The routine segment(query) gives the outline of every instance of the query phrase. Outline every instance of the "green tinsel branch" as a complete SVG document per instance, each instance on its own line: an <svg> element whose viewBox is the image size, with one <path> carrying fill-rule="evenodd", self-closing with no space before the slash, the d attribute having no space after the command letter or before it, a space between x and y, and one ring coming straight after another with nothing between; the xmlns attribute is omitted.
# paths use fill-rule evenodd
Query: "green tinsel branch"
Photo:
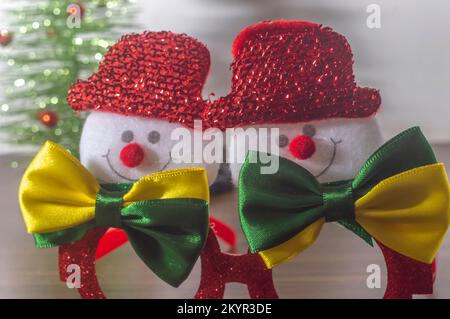
<svg viewBox="0 0 450 319"><path fill-rule="evenodd" d="M68 149L77 156L80 136L84 115L73 112L66 100L67 91L70 85L80 78L94 72L107 49L123 34L133 31L137 26L133 23L136 11L132 0L82 0L78 1L60 0L33 1L29 3L21 2L20 7L11 0L13 8L8 11L11 22L9 31L13 37L11 43L0 48L0 58L6 66L0 77L0 83L4 92L3 99L0 103L0 132L6 133L2 142L14 145L41 145L47 140L52 140ZM73 3L81 5L83 13L80 28L69 28L67 24L67 7ZM58 121L43 122L43 114L55 115Z"/></svg>

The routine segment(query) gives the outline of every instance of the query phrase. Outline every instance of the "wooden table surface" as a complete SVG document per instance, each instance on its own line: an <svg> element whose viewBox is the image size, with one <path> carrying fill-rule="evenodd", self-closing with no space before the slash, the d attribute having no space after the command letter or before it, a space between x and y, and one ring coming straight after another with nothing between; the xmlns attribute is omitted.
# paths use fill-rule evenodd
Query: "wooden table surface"
<svg viewBox="0 0 450 319"><path fill-rule="evenodd" d="M334 224L326 224L318 240L312 247L289 263L284 264L274 270L274 280L280 298L381 298L384 292L386 278L385 266L381 252L377 247L371 248L350 232ZM32 237L26 234L17 201L17 189L22 172L28 159L20 159L21 164L18 169L11 169L9 163L18 157L4 156L0 158L0 211L2 218L0 222L0 298L79 298L76 290L68 289L65 284L59 281L57 263L57 249L35 249ZM200 266L198 262L190 277L178 288L173 288L164 283L149 271L134 253L128 243L97 263L97 272L103 289L109 298L192 298L198 286ZM450 298L450 236L448 236L439 255L437 281L433 298ZM212 213L229 223L239 231L239 226L236 205L237 195L235 191L212 198ZM366 285L366 266L374 263L380 265L382 270L382 288L369 289ZM246 287L241 284L227 284L225 298L248 298ZM450 146L434 146L438 158L450 167ZM239 250L243 252L247 249L243 236L239 232Z"/></svg>

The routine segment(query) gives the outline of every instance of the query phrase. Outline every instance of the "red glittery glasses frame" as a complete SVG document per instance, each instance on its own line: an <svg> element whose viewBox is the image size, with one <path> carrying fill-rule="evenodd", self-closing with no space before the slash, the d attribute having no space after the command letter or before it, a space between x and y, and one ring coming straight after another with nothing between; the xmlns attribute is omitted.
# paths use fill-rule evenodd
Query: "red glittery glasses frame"
<svg viewBox="0 0 450 319"><path fill-rule="evenodd" d="M198 299L219 299L224 297L225 284L229 282L237 282L247 284L251 299L273 299L278 297L273 284L271 270L267 269L259 255L249 253L241 255L221 252L216 235L215 225L221 225L216 221L211 226L207 241L201 256L201 265L202 269L200 286L195 296ZM95 268L95 261L127 241L125 233L118 229L111 229L97 228L88 232L83 239L72 244L60 246L59 251L59 263L60 279L65 282L69 275L66 270L70 264L76 264L80 266L83 279L78 292L83 299L105 299L105 295L100 287ZM223 224L220 233L223 238ZM103 247L99 251L97 247Z"/></svg>
<svg viewBox="0 0 450 319"><path fill-rule="evenodd" d="M201 255L201 280L195 298L200 299L223 299L226 283L236 282L246 284L248 288L250 299L274 299L279 298L274 286L271 269L267 269L259 255L247 253L242 255L221 252L215 233L212 229L209 234L205 248ZM108 230L109 234L105 238L106 229L96 228L87 233L83 239L72 244L64 245L59 248L59 263L60 279L65 282L68 276L67 267L71 264L76 264L80 266L83 279L78 292L82 298L88 298L103 299L105 296L99 285L95 269L95 263L97 259L112 251L126 241L126 237L122 230ZM434 272L434 265L422 263L401 255L378 242L384 256L387 267L387 285L384 298L388 299L397 298L411 298L415 294L429 294L433 292ZM98 250L99 243L104 240L108 241L109 250Z"/></svg>

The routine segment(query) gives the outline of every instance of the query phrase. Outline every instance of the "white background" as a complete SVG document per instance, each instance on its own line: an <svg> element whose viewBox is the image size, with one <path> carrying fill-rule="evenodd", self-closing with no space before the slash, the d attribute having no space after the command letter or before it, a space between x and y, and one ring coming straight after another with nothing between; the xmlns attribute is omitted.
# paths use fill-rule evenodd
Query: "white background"
<svg viewBox="0 0 450 319"><path fill-rule="evenodd" d="M382 110L379 117L385 137L389 137L402 130L414 125L420 125L433 143L450 143L450 0L388 0L382 1L348 0L169 0L137 0L137 4L140 8L138 19L143 29L154 30L168 30L187 33L198 38L210 48L212 59L212 69L204 93L205 97L211 92L216 92L216 97L229 91L231 52L231 43L239 30L248 25L263 20L286 18L290 19L309 20L331 27L346 36L352 47L355 57L355 71L358 84L380 89L382 96ZM381 29L369 29L365 23L368 15L366 11L368 4L378 4L381 8ZM8 1L0 0L0 28L7 27L6 15L2 9Z"/></svg>

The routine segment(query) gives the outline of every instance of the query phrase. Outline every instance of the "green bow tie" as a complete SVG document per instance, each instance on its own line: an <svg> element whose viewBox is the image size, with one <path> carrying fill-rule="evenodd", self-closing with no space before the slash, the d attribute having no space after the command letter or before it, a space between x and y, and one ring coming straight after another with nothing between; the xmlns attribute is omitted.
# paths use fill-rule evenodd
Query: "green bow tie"
<svg viewBox="0 0 450 319"><path fill-rule="evenodd" d="M239 187L239 208L241 225L252 252L258 252L270 249L288 241L317 221L322 218L327 222L339 221L351 226L359 234L363 237L368 233L355 221L355 202L366 194L378 184L392 176L416 168L436 163L436 159L430 146L418 127L414 127L405 131L392 139L376 151L366 162L353 180L321 184L316 181L315 177L302 167L284 158L280 158L279 169L275 174L261 174L262 164L258 160L258 153L250 152L240 172Z"/></svg>
<svg viewBox="0 0 450 319"><path fill-rule="evenodd" d="M96 227L106 228L111 227L123 229L136 253L149 268L162 279L173 286L178 286L188 276L200 254L205 243L209 227L208 205L209 197L209 189L205 170L201 168L188 168L156 173L144 177L133 184L119 184L99 185L94 176L82 166L80 162L65 150L54 143L48 142L35 157L23 176L19 191L19 200L22 213L28 232L33 234L37 247L53 247L74 242L82 238L89 229Z"/></svg>
<svg viewBox="0 0 450 319"><path fill-rule="evenodd" d="M82 238L89 229L97 227L107 228L111 227L123 229L127 235L129 241L136 253L147 266L164 281L175 287L179 286L190 273L205 243L209 225L208 208L207 202L201 199L185 198L151 200L136 202L126 207L122 207L122 198L134 184L122 184L102 184L102 189L97 195L95 220L80 225L66 230L41 234L33 234L37 247L54 247L74 242Z"/></svg>

